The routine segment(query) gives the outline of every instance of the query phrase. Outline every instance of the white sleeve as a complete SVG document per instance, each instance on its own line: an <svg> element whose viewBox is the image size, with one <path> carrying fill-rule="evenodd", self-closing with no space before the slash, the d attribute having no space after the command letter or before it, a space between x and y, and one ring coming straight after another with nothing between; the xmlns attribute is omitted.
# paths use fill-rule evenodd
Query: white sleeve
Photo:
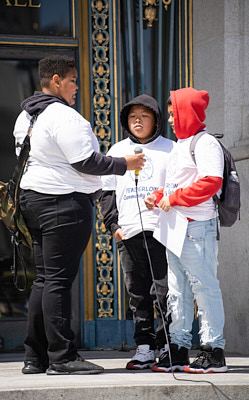
<svg viewBox="0 0 249 400"><path fill-rule="evenodd" d="M195 153L196 161L198 169L198 176L201 178L207 176L219 177L223 177L224 161L224 155L221 147L219 143L215 138L210 135L204 135L196 142Z"/></svg>
<svg viewBox="0 0 249 400"><path fill-rule="evenodd" d="M94 151L99 151L98 142L92 130L90 123L84 119L80 116L77 118L71 118L57 125L54 133L57 143L64 154L69 163L72 164L77 162L82 161L91 156Z"/></svg>

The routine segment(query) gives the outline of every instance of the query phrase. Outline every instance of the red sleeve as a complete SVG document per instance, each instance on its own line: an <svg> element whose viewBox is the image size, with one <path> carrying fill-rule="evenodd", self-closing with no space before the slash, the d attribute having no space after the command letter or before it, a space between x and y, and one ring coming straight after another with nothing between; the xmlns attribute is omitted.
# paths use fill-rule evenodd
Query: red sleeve
<svg viewBox="0 0 249 400"><path fill-rule="evenodd" d="M164 188L163 188L159 190L157 190L152 192L152 194L155 194L156 195L156 199L155 204L158 204L164 195Z"/></svg>
<svg viewBox="0 0 249 400"><path fill-rule="evenodd" d="M176 190L173 194L169 195L169 201L172 206L182 206L189 207L197 205L204 202L215 195L222 186L223 179L219 177L208 176L203 178L202 178L195 182L190 186L186 188L180 188Z"/></svg>

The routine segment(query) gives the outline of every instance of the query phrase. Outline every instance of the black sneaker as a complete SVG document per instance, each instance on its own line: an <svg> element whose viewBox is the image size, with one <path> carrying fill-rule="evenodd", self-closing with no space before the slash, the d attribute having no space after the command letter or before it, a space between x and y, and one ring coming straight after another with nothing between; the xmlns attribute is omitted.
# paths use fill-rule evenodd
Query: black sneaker
<svg viewBox="0 0 249 400"><path fill-rule="evenodd" d="M140 370L148 368L151 368L152 365L155 364L155 351L150 349L150 346L146 344L142 344L144 345L138 345L135 355L132 358L126 365L126 369L131 370Z"/></svg>
<svg viewBox="0 0 249 400"><path fill-rule="evenodd" d="M165 347L165 351L160 353L159 358L159 362L152 366L151 370L155 372L164 372L179 371L183 371L184 367L189 364L188 349L184 347L182 347L178 348L178 345L174 344L170 344L171 363L170 361L169 352ZM172 362L172 367L171 365Z"/></svg>
<svg viewBox="0 0 249 400"><path fill-rule="evenodd" d="M100 373L104 371L104 368L93 363L83 360L79 355L76 360L72 361L69 361L65 363L54 363L50 364L48 369L46 370L47 375L69 375L69 374L73 375L77 374L81 375L86 374L95 374Z"/></svg>
<svg viewBox="0 0 249 400"><path fill-rule="evenodd" d="M189 366L185 366L184 369L185 372L196 373L212 373L227 372L228 369L226 365L223 349L219 348L212 349L210 345L206 345L201 347L201 351L197 355L196 359Z"/></svg>

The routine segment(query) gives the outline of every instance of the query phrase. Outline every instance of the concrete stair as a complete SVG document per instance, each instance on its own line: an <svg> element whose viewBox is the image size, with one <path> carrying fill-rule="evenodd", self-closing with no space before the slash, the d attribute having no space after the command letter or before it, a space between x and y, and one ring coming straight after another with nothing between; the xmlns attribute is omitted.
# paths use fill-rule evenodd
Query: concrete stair
<svg viewBox="0 0 249 400"><path fill-rule="evenodd" d="M131 372L125 369L126 363L134 355L133 351L126 352L102 350L98 351L80 351L79 353L86 359L104 367L104 373L96 375L47 376L46 374L30 375L24 375L20 372L23 365L23 353L15 354L0 354L0 400L83 400L87 399L100 400L167 400L249 400L249 357L243 357L227 356L226 359L229 369L228 373L212 374L204 374L200 375L183 373L154 373L149 370Z"/></svg>

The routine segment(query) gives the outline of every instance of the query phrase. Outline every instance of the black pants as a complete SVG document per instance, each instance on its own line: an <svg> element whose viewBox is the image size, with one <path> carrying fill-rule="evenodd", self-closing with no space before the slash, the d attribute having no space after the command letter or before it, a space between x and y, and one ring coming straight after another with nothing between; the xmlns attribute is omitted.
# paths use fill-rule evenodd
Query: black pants
<svg viewBox="0 0 249 400"><path fill-rule="evenodd" d="M142 232L131 238L118 243L119 253L125 280L126 288L130 298L130 307L132 311L135 328L134 338L137 345L145 344L149 344L152 349L161 348L167 343L163 326L163 318L166 322L167 304L166 298L168 290L167 279L167 262L166 258L165 247L152 237L152 232L145 232L148 247L155 281L155 286L153 283L148 256L146 251ZM153 304L155 304L157 319L156 334L154 327L154 313ZM162 317L156 297L155 287L163 315ZM168 323L165 324L168 331Z"/></svg>
<svg viewBox="0 0 249 400"><path fill-rule="evenodd" d="M65 195L47 195L28 190L20 192L20 202L21 210L33 237L34 255L36 267L36 277L33 283L29 302L27 335L25 341L25 360L47 362L64 362L76 359L77 351L73 343L74 335L70 327L71 309L71 287L78 271L80 259L88 243L92 228L93 217L92 202L86 194L76 192Z"/></svg>

